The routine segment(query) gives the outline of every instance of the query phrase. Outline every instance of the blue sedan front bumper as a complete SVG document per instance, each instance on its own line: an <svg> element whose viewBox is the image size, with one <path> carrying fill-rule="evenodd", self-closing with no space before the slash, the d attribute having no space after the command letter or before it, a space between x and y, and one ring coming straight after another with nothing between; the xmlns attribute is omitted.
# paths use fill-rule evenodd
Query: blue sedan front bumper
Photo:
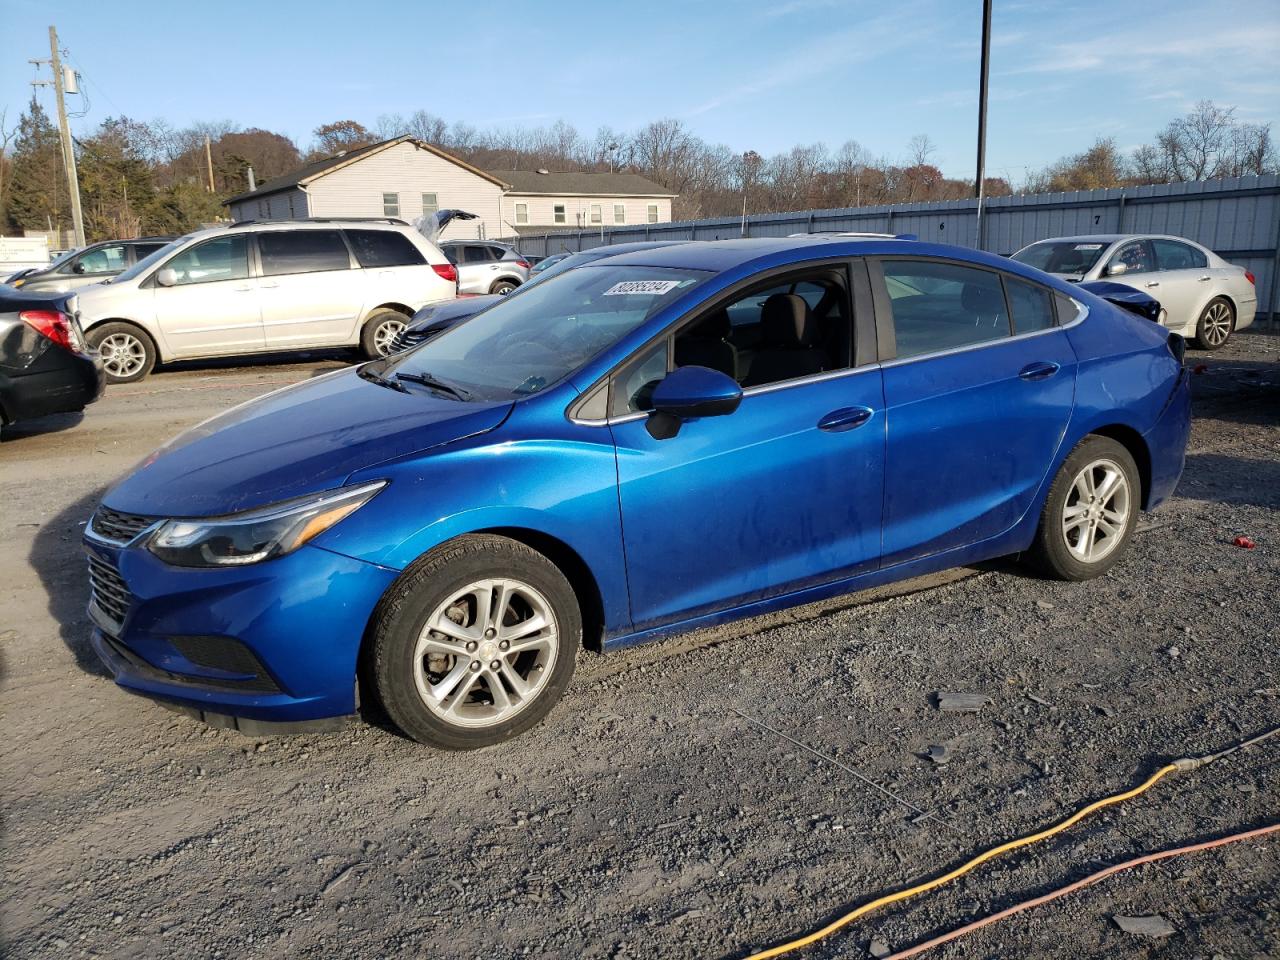
<svg viewBox="0 0 1280 960"><path fill-rule="evenodd" d="M259 564L211 569L178 568L165 564L141 546L119 547L86 537L93 589L89 613L95 624L93 646L122 688L187 710L225 726L240 726L230 718L281 724L296 724L352 714L356 709L356 667L361 641L375 605L399 573L310 545L288 555Z"/></svg>

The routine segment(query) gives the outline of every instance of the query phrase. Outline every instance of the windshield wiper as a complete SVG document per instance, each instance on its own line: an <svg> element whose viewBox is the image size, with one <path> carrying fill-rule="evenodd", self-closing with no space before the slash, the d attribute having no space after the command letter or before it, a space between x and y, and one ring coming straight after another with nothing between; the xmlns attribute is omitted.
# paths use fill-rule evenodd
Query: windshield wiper
<svg viewBox="0 0 1280 960"><path fill-rule="evenodd" d="M459 400L468 400L472 396L470 392L442 380L427 372L418 373L408 372L397 372L394 376L398 380L419 384L436 391L448 394Z"/></svg>
<svg viewBox="0 0 1280 960"><path fill-rule="evenodd" d="M407 388L395 381L387 379L371 369L372 364L366 364L358 369L358 376L373 383L405 393L408 392Z"/></svg>

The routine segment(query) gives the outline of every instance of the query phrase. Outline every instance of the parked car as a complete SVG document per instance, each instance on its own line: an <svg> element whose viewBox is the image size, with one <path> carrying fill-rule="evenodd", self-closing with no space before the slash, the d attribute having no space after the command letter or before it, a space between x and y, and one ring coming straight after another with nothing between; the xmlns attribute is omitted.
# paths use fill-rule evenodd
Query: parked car
<svg viewBox="0 0 1280 960"><path fill-rule="evenodd" d="M104 284L84 288L80 295L81 318L89 345L103 356L107 378L114 383L143 379L157 362L328 347L358 346L367 358L384 355L414 312L426 304L455 297L457 271L439 249L401 221L317 220L249 222L199 231L172 242Z"/></svg>
<svg viewBox="0 0 1280 960"><path fill-rule="evenodd" d="M1230 263L1206 248L1183 238L1157 235L1088 235L1044 240L1025 247L1013 254L1013 259L1071 281L1109 280L1146 292L1158 300L1166 313L1161 324L1193 341L1200 349L1215 350L1225 344L1233 331L1253 324L1257 303L1254 274Z"/></svg>
<svg viewBox="0 0 1280 960"><path fill-rule="evenodd" d="M462 296L453 302L427 307L415 314L408 326L398 334L392 346L392 353L415 346L491 306L503 295L483 296ZM541 272L537 272L519 292L523 292L548 277L587 263L595 262L610 256L682 243L688 241L640 241L600 247L559 257L552 266Z"/></svg>
<svg viewBox="0 0 1280 960"><path fill-rule="evenodd" d="M533 263L531 271L531 277L536 276L573 254L570 252L562 252L544 257Z"/></svg>
<svg viewBox="0 0 1280 960"><path fill-rule="evenodd" d="M75 315L75 295L0 288L0 423L6 425L55 413L77 412L96 400L102 392L104 381L101 360L87 353L81 329Z"/></svg>
<svg viewBox="0 0 1280 960"><path fill-rule="evenodd" d="M468 241L448 241L441 243L441 250L458 269L458 292L465 294L508 294L529 279L530 264L515 248L496 242L472 240Z"/></svg>
<svg viewBox="0 0 1280 960"><path fill-rule="evenodd" d="M1072 581L1099 576L1123 556L1139 514L1170 496L1181 470L1191 421L1181 338L1069 284L1015 262L970 250L913 241L770 239L679 244L615 256L540 281L409 352L310 380L240 406L178 437L106 494L87 529L94 645L121 685L222 725L260 732L274 722L324 722L355 712L357 680L408 736L445 748L470 748L507 740L541 720L569 685L579 645L608 649L1002 555L1028 553L1048 575Z"/></svg>
<svg viewBox="0 0 1280 960"><path fill-rule="evenodd" d="M38 290L53 293L62 293L83 288L119 274L169 244L175 237L165 236L95 243L64 255L45 268L32 271L12 281L13 285L31 291Z"/></svg>

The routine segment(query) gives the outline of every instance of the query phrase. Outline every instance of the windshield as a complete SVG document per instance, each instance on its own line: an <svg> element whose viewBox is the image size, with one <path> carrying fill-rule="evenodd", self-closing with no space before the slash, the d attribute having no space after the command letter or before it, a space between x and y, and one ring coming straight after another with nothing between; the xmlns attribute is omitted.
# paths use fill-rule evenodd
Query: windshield
<svg viewBox="0 0 1280 960"><path fill-rule="evenodd" d="M567 376L711 275L704 271L637 266L584 267L524 285L518 296L511 296L396 359L380 373L386 378L401 374L431 378L458 388L475 399L508 400L536 393Z"/></svg>
<svg viewBox="0 0 1280 960"><path fill-rule="evenodd" d="M1105 241L1049 241L1033 244L1014 254L1011 259L1050 273L1073 275L1082 275L1092 268L1110 244Z"/></svg>
<svg viewBox="0 0 1280 960"><path fill-rule="evenodd" d="M168 243L144 258L138 261L131 267L113 278L113 282L118 283L131 280L148 270L154 265L174 252L189 240L191 236L184 236Z"/></svg>

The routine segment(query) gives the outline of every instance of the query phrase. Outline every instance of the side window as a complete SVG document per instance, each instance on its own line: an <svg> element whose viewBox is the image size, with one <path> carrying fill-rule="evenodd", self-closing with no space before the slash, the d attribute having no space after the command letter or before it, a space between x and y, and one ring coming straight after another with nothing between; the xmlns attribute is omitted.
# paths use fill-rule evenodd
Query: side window
<svg viewBox="0 0 1280 960"><path fill-rule="evenodd" d="M1145 241L1135 241L1122 246L1113 256L1108 267L1122 262L1127 268L1126 272L1130 274L1148 272L1153 269L1148 248Z"/></svg>
<svg viewBox="0 0 1280 960"><path fill-rule="evenodd" d="M555 204L553 208L553 221L557 224L562 224L566 223L566 206L563 204Z"/></svg>
<svg viewBox="0 0 1280 960"><path fill-rule="evenodd" d="M360 265L367 268L378 267L413 266L425 264L426 260L421 251L404 235L394 230L346 230L346 235L351 244Z"/></svg>
<svg viewBox="0 0 1280 960"><path fill-rule="evenodd" d="M97 275L119 273L125 269L125 249L123 244L100 247L90 251L79 257L77 261L69 265L69 270L59 272L69 272L81 275Z"/></svg>
<svg viewBox="0 0 1280 960"><path fill-rule="evenodd" d="M435 193L421 193L422 216L429 216L439 211L438 199L438 195Z"/></svg>
<svg viewBox="0 0 1280 960"><path fill-rule="evenodd" d="M887 289L892 305L897 357L905 358L999 339L1010 336L1010 325L1000 276L994 272L943 262L918 260L906 261L885 260L882 264Z"/></svg>
<svg viewBox="0 0 1280 960"><path fill-rule="evenodd" d="M177 285L244 279L248 277L248 238L243 233L215 238L188 249L170 259L162 266L175 271Z"/></svg>
<svg viewBox="0 0 1280 960"><path fill-rule="evenodd" d="M162 248L166 244L160 243L153 244L134 244L134 254L136 260L141 260Z"/></svg>
<svg viewBox="0 0 1280 960"><path fill-rule="evenodd" d="M1012 315L1014 333L1021 334L1047 329L1055 325L1055 317L1051 294L1046 288L1006 276L1005 281L1009 304Z"/></svg>
<svg viewBox="0 0 1280 960"><path fill-rule="evenodd" d="M296 230L288 232L257 234L263 276L274 276L350 269L350 257L345 243L338 230Z"/></svg>
<svg viewBox="0 0 1280 960"><path fill-rule="evenodd" d="M480 263L487 263L494 259L489 247L478 245L467 245L460 248L460 262L465 264Z"/></svg>
<svg viewBox="0 0 1280 960"><path fill-rule="evenodd" d="M590 224L602 224L602 208L601 204L591 204L589 209L590 215Z"/></svg>
<svg viewBox="0 0 1280 960"><path fill-rule="evenodd" d="M673 352L675 366L699 365L722 371L746 388L782 382L849 367L852 354L852 329L844 271L827 269L816 274L750 290L685 327L675 337Z"/></svg>
<svg viewBox="0 0 1280 960"><path fill-rule="evenodd" d="M1160 239L1153 239L1151 243L1156 261L1156 269L1163 271L1172 270L1202 268L1207 267L1207 259L1201 251L1187 244L1172 240Z"/></svg>
<svg viewBox="0 0 1280 960"><path fill-rule="evenodd" d="M647 207L647 223L655 223L659 222L659 208L658 204L649 204Z"/></svg>
<svg viewBox="0 0 1280 960"><path fill-rule="evenodd" d="M514 206L515 222L518 224L529 224L528 206L527 202L517 202Z"/></svg>
<svg viewBox="0 0 1280 960"><path fill-rule="evenodd" d="M615 203L613 208L614 210L614 224L623 224L626 222L625 211L625 204L621 203Z"/></svg>
<svg viewBox="0 0 1280 960"><path fill-rule="evenodd" d="M653 389L668 371L668 341L664 339L649 348L614 375L611 393L610 416L624 416L628 414L651 409L650 397Z"/></svg>

